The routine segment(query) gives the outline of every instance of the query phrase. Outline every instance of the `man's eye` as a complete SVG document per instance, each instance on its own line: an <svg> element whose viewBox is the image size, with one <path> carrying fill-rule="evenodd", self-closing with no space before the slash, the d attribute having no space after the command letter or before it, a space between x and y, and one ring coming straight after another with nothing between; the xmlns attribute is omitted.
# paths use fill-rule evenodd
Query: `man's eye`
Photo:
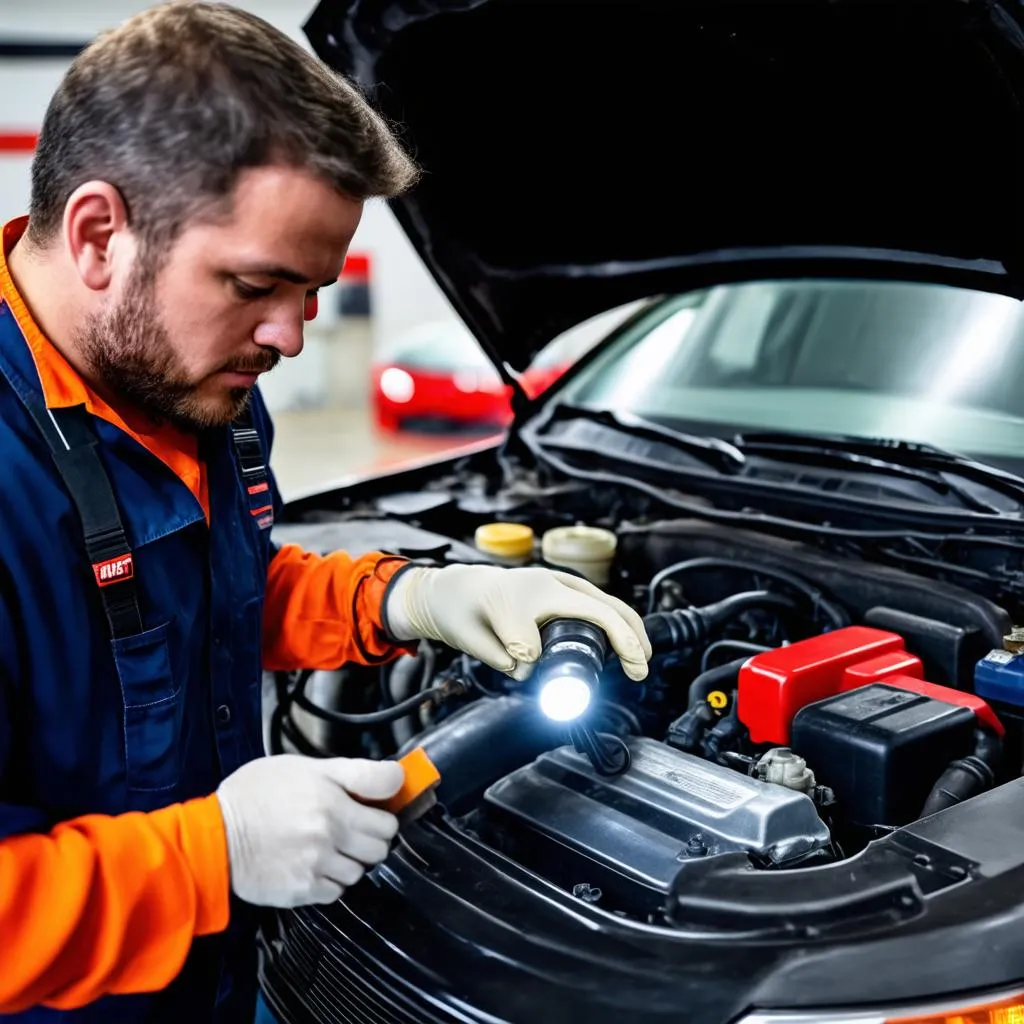
<svg viewBox="0 0 1024 1024"><path fill-rule="evenodd" d="M246 300L253 300L265 297L272 293L274 287L259 287L248 284L239 279L233 279L233 285L236 292L241 299Z"/></svg>

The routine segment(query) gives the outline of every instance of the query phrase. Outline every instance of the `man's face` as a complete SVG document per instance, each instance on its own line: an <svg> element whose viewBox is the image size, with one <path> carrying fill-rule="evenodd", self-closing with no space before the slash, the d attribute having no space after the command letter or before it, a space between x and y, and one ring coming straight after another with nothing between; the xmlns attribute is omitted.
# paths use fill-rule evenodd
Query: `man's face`
<svg viewBox="0 0 1024 1024"><path fill-rule="evenodd" d="M186 226L167 254L137 255L122 288L106 309L90 318L79 333L78 345L95 378L112 392L131 401L152 417L192 431L229 422L242 410L259 375L272 369L282 357L296 356L302 350L304 321L315 315L317 289L337 279L361 215L362 203L345 198L301 169L266 167L243 172L236 187L229 219L217 223Z"/></svg>

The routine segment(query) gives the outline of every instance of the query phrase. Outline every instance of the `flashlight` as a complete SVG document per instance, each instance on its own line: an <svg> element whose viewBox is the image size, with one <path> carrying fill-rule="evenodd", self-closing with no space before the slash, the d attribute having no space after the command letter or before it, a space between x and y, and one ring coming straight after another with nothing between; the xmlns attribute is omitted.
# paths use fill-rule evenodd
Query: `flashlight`
<svg viewBox="0 0 1024 1024"><path fill-rule="evenodd" d="M547 717L556 722L573 722L581 718L587 711L597 690L607 651L607 640L602 630L588 623L573 619L556 619L547 623L541 630L542 651L533 678L540 708Z"/></svg>

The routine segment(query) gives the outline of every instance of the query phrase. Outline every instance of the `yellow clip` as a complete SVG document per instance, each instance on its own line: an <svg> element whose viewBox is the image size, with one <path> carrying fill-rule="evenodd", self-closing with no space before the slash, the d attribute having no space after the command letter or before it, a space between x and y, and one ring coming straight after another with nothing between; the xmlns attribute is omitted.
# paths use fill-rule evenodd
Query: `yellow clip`
<svg viewBox="0 0 1024 1024"><path fill-rule="evenodd" d="M708 704L714 709L721 710L727 707L729 700L728 696L722 691L712 691L707 698Z"/></svg>

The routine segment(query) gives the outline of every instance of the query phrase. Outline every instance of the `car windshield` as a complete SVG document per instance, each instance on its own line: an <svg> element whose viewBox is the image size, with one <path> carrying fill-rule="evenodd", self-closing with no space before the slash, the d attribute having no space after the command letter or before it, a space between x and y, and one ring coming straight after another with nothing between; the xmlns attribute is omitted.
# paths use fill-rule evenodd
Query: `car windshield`
<svg viewBox="0 0 1024 1024"><path fill-rule="evenodd" d="M1014 357L1024 351L1024 305L1012 298L938 285L866 281L790 280L729 284L660 300L557 394L557 400L637 415L709 435L749 429L893 438L922 443L976 457L1017 463L1024 453L1024 361Z"/></svg>

